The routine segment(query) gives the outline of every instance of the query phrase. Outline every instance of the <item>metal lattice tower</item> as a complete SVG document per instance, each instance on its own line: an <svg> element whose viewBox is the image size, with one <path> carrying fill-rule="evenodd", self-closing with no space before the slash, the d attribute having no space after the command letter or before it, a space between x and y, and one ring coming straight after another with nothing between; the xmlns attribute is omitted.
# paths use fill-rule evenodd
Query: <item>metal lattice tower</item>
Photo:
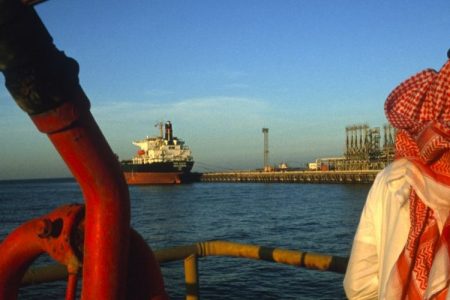
<svg viewBox="0 0 450 300"><path fill-rule="evenodd" d="M268 137L268 133L269 129L267 128L263 128L262 131L264 135L264 169L266 169L269 165L269 154Z"/></svg>
<svg viewBox="0 0 450 300"><path fill-rule="evenodd" d="M382 134L380 127L371 128L366 124L359 124L355 125L346 126L345 156L345 160L336 163L336 168L342 170L353 170L376 169L380 170L393 161L395 153L395 130L390 124L384 125Z"/></svg>

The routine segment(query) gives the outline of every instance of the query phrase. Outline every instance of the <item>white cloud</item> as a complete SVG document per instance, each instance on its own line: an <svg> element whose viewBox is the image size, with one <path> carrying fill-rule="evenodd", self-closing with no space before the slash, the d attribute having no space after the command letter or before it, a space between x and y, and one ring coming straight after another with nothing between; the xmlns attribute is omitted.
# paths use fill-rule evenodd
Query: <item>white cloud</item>
<svg viewBox="0 0 450 300"><path fill-rule="evenodd" d="M127 101L99 104L93 105L92 112L99 120L106 121L128 120L132 124L146 124L153 123L159 120L170 120L175 121L206 123L213 127L218 123L224 124L229 123L229 125L236 124L244 125L250 122L262 122L265 116L270 110L269 104L262 100L240 97L230 97L220 96L216 97L192 98L170 103L127 102Z"/></svg>

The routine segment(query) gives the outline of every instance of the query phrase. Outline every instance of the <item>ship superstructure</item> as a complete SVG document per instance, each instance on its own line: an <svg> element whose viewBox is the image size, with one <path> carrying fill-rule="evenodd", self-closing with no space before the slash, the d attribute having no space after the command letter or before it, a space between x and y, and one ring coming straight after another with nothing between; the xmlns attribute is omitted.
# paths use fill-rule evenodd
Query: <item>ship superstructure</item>
<svg viewBox="0 0 450 300"><path fill-rule="evenodd" d="M141 140L135 141L132 143L139 148L136 155L130 160L126 161L122 161L122 166L126 179L129 184L162 184L181 183L191 170L194 162L191 151L184 141L174 136L172 124L169 120L163 126L162 122L158 124L160 131L160 135L155 137L147 137Z"/></svg>

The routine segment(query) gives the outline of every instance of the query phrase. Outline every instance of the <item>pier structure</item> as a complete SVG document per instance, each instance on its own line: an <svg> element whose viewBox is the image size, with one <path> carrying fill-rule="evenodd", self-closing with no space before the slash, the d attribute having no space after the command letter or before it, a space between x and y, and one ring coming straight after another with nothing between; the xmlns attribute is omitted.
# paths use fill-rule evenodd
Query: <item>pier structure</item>
<svg viewBox="0 0 450 300"><path fill-rule="evenodd" d="M350 183L371 183L375 178L379 170L351 170L347 171L275 171L271 172L255 171L218 172L202 173L200 180L203 182L224 182L243 183L247 182L258 183L270 183L274 182L283 183Z"/></svg>
<svg viewBox="0 0 450 300"><path fill-rule="evenodd" d="M201 174L200 181L205 182L254 182L311 183L369 183L373 182L377 174L390 163L394 160L395 129L389 124L383 126L383 133L379 127L371 128L366 124L360 124L345 127L346 132L345 149L343 156L319 158L313 163L309 163L309 170L279 169L271 168L269 164L268 155L268 129L263 127L264 139L264 168L260 170L248 171L210 172Z"/></svg>

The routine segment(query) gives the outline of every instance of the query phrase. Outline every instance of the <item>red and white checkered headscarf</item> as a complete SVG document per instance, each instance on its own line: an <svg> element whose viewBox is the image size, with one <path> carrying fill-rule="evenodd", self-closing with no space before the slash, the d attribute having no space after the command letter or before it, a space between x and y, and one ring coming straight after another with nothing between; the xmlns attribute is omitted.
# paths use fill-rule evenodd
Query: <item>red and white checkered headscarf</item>
<svg viewBox="0 0 450 300"><path fill-rule="evenodd" d="M430 69L425 70L413 76L398 86L388 97L385 104L385 112L388 119L393 126L398 129L399 138L396 144L396 157L404 157L417 158L428 164L432 162L441 154L444 149L450 149L450 62L449 60L442 68L439 73L434 70Z"/></svg>
<svg viewBox="0 0 450 300"><path fill-rule="evenodd" d="M450 177L450 159L441 159L443 155L450 155L450 61L448 61L439 72L429 69L423 71L413 76L398 86L388 97L385 104L385 112L388 119L393 126L398 129L396 139L396 158L405 157L417 163L436 178ZM427 297L431 299L443 299L447 296L450 279L450 219L448 216L441 234L432 209L426 206L413 189L410 196L410 215L411 225L406 245L398 260L389 280L387 289L392 294L401 295L400 299L423 299ZM437 288L435 279L438 274L441 278Z"/></svg>

